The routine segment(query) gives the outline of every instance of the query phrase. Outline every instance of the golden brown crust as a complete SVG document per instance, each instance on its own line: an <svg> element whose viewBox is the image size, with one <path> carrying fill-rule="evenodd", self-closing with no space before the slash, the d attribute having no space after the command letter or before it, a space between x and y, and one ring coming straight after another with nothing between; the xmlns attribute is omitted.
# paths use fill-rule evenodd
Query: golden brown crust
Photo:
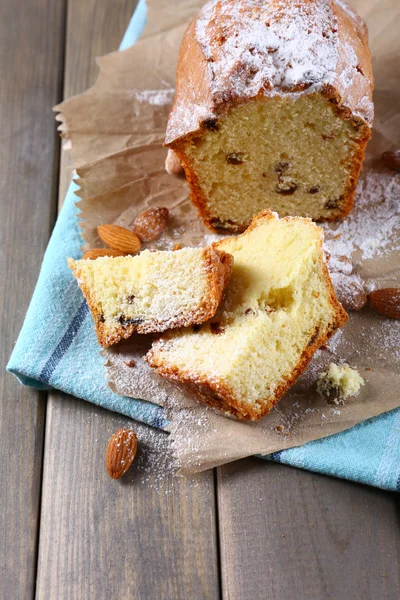
<svg viewBox="0 0 400 600"><path fill-rule="evenodd" d="M174 367L164 365L153 348L146 354L146 360L150 366L154 368L158 374L175 382L183 389L189 392L205 404L225 414L242 420L257 421L268 413L302 374L310 362L317 349L324 345L335 332L347 322L348 316L343 307L337 299L325 260L322 244L323 240L322 235L319 244L320 249L324 282L329 292L329 297L334 315L328 331L314 331L308 344L294 369L288 377L275 389L273 399L259 399L259 408L247 407L242 401L237 399L231 389L223 382L216 379L209 381L206 377L196 376ZM246 235L250 231L258 226L261 220L271 219L275 218L273 213L269 210L264 210L254 218L246 232L239 237ZM286 217L281 220L305 220L300 217ZM224 239L212 245L217 248L224 243Z"/></svg>
<svg viewBox="0 0 400 600"><path fill-rule="evenodd" d="M198 135L204 129L208 119L215 119L226 113L229 109L244 103L273 89L281 95L310 91L317 81L290 84L285 80L277 87L269 72L265 72L265 78L256 93L246 97L242 93L249 75L247 65L239 60L225 77L220 76L218 89L213 89L212 81L215 75L210 66L225 59L224 42L229 35L229 26L241 25L254 16L254 12L259 12L261 19L279 22L282 9L288 9L295 12L302 8L308 10L322 4L321 0L299 0L294 8L291 0L275 0L271 2L240 0L220 0L216 5L208 29L211 56L206 57L206 51L198 39L197 26L209 4L205 5L200 13L188 26L181 43L178 59L176 77L176 92L167 127L165 145L175 149L176 142L190 134ZM373 107L372 102L373 80L371 57L368 45L368 30L361 18L345 6L345 1L329 0L330 25L337 35L335 45L338 56L333 77L334 83L327 85L321 78L321 89L331 96L333 92L339 106L371 128L373 120ZM349 75L349 49L358 57L357 68ZM232 5L237 13L228 23L225 17ZM320 38L320 45L325 44L328 37L324 31ZM316 30L323 30L324 24L320 22L315 22ZM322 13L315 20L328 18L326 14ZM242 83L235 90L231 81ZM265 55L270 53L266 47Z"/></svg>
<svg viewBox="0 0 400 600"><path fill-rule="evenodd" d="M206 264L206 274L208 282L209 293L200 308L197 315L186 315L184 325L177 325L174 327L187 326L202 323L214 316L222 298L224 290L229 280L232 270L234 260L233 256L223 251L219 250L212 245L204 249L204 260Z"/></svg>
<svg viewBox="0 0 400 600"><path fill-rule="evenodd" d="M264 20L268 20L268 14L279 21L279 11L291 4L292 0L276 0L270 3L254 2L250 3L246 0L220 0L216 5L208 29L211 56L207 56L197 36L197 25L208 5L203 10L189 25L183 37L178 60L176 82L176 92L167 127L165 145L174 150L181 162L191 189L191 199L207 226L212 230L235 233L243 232L250 223L220 222L208 211L207 200L202 191L195 171L187 159L185 147L207 130L207 123L223 116L228 110L267 95L271 89L275 89L277 97L295 93L310 93L313 87L309 82L276 87L272 79L264 79L262 87L251 96L243 95L243 89L250 70L246 64L238 62L226 78L221 77L216 87L210 65L224 61L223 43L218 42L229 36L229 27L233 21L225 22L226 9L234 3L237 7L237 14L245 20L254 11L260 11ZM341 199L340 207L318 220L332 221L349 214L352 209L357 182L364 157L366 145L371 136L373 117L372 95L373 85L371 58L368 46L368 31L363 21L341 0L329 0L331 28L335 25L336 42L338 57L335 71L331 78L333 82L328 84L322 81L317 92L323 94L342 120L351 121L354 128L362 131L362 138L354 141L356 153L349 166L349 175L347 188ZM315 5L321 4L320 0L300 0L292 10L303 9L307 11ZM349 64L349 47L358 60L357 67ZM236 91L231 81L239 81ZM325 42L321 34L321 43ZM351 66L351 75L347 74Z"/></svg>
<svg viewBox="0 0 400 600"><path fill-rule="evenodd" d="M98 306L95 299L90 290L83 282L80 277L80 270L76 260L70 259L67 259L68 265L77 281L87 303L93 319L97 338L99 343L102 347L106 348L124 339L128 339L136 331L137 327L133 324L119 327L110 333L109 329L104 321L104 317L101 310Z"/></svg>
<svg viewBox="0 0 400 600"><path fill-rule="evenodd" d="M323 335L318 335L307 347L290 376L275 390L273 398L258 399L260 408L246 407L242 401L238 401L233 392L227 385L220 381L209 381L205 378L191 376L173 367L168 368L158 364L155 354L151 349L146 356L146 360L150 366L154 368L158 374L175 382L179 388L195 397L203 403L228 416L247 421L257 421L270 412L271 410L286 393L308 366L317 349L325 345L331 336L336 332L337 328L343 326L348 317L343 318L344 309L340 306L341 310L337 313L337 320L332 326L331 330Z"/></svg>
<svg viewBox="0 0 400 600"><path fill-rule="evenodd" d="M193 310L170 319L166 322L156 318L143 320L139 319L137 323L116 324L110 331L110 324L104 321L104 317L91 291L80 278L80 269L75 260L68 259L68 264L71 269L86 300L94 321L97 337L100 345L105 348L131 336L135 333L143 334L154 333L160 333L168 329L188 326L202 323L215 315L225 288L229 280L233 265L233 256L212 247L204 248L202 258L204 265L204 275L207 280L208 293L204 297L203 302Z"/></svg>

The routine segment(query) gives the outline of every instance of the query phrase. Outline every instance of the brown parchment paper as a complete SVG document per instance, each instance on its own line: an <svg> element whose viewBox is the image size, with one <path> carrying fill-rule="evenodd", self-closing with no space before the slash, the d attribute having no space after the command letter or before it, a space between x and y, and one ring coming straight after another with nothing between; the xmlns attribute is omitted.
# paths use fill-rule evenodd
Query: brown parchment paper
<svg viewBox="0 0 400 600"><path fill-rule="evenodd" d="M60 129L70 148L72 164L76 167L82 233L87 248L101 245L96 229L99 224L110 223L129 225L137 214L150 206L168 206L172 216L170 224L159 240L149 246L166 250L176 243L193 246L206 245L218 238L203 226L189 200L187 184L182 180L167 175L164 168L166 151L162 146L167 118L173 97L176 60L181 38L187 23L203 3L199 0L175 1L173 11L168 0L148 0L148 24L140 41L131 48L99 58L100 73L96 84L83 94L68 100L57 107ZM151 401L166 407L171 421L171 439L183 474L205 469L256 453L265 454L295 446L345 430L364 420L400 406L399 384L400 348L400 323L386 319L367 309L359 313L352 313L350 321L313 360L308 370L272 412L257 423L244 423L225 418L185 395L172 384L156 375L142 359L151 344L151 336L136 336L117 346L104 351L110 386L117 393ZM376 119L373 138L369 146L355 209L350 218L350 226L357 229L363 210L372 212L387 201L385 191L391 185L391 196L400 191L400 177L384 169L377 158L382 152L400 144L400 4L387 0L353 0L353 5L369 24L371 50L374 62ZM360 395L342 406L331 406L315 392L315 380L325 365L344 360L357 368L367 382ZM392 229L392 247L366 261L356 249L353 258L360 273L370 287L399 286L398 230ZM335 251L335 226L326 226L326 237ZM371 206L362 201L364 195L371 198Z"/></svg>

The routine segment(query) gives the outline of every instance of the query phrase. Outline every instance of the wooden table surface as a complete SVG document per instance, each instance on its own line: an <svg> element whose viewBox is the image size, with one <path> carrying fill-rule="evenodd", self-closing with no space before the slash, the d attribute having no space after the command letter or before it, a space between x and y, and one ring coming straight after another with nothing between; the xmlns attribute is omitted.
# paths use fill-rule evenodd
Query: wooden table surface
<svg viewBox="0 0 400 600"><path fill-rule="evenodd" d="M22 323L38 275L43 254L70 177L66 156L60 156L60 145L51 107L62 99L85 90L96 77L95 56L116 49L136 4L135 0L0 0L0 232L1 361L0 432L0 600L120 600L129 598L141 600L222 599L237 600L398 600L400 596L400 522L399 497L393 494L255 459L244 460L200 475L195 481L158 474L149 466L145 473L133 472L121 482L110 481L103 468L104 452L109 435L128 420L61 393L40 393L21 386L3 371Z"/></svg>

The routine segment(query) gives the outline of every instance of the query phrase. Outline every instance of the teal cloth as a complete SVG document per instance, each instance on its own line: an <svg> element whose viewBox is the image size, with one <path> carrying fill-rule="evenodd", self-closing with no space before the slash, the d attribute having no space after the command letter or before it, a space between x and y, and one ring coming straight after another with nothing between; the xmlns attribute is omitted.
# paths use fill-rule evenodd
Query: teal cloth
<svg viewBox="0 0 400 600"><path fill-rule="evenodd" d="M79 249L82 243L78 227L78 212L75 206L75 186L72 182L44 257L37 285L21 331L7 368L12 373L24 384L39 389L58 389L96 404L159 428L165 428L167 424L163 409L151 403L116 395L107 386L105 371L88 309L66 263L66 257L80 258L81 254ZM298 467L387 489L400 491L400 408L365 422L345 432L292 449L276 453L267 458ZM125 49L139 38L146 22L146 9L145 0L140 0L119 49Z"/></svg>

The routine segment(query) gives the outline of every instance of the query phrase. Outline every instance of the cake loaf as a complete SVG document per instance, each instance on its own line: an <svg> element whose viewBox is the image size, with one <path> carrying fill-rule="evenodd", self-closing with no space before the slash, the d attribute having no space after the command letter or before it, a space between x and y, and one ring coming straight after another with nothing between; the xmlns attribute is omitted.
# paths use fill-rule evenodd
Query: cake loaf
<svg viewBox="0 0 400 600"><path fill-rule="evenodd" d="M347 319L347 314L336 298L326 265L322 245L323 231L310 220L298 217L278 219L276 215L267 210L255 218L248 230L240 236L227 238L215 244L217 248L233 255L234 263L231 279L215 316L201 326L167 332L153 345L145 360L161 375L176 382L205 403L239 419L255 421L268 413L304 370L315 352Z"/></svg>
<svg viewBox="0 0 400 600"><path fill-rule="evenodd" d="M182 42L177 66L176 93L167 128L165 144L176 153L184 168L191 188L191 198L207 225L214 230L241 232L248 226L253 216L265 207L277 211L280 216L295 215L310 217L315 220L333 220L350 212L367 142L370 138L373 119L373 81L367 29L364 23L343 0L213 0L205 5L197 18L189 25Z"/></svg>
<svg viewBox="0 0 400 600"><path fill-rule="evenodd" d="M232 268L233 258L222 251L210 247L205 249L187 248L175 251L152 251L146 250L136 256L112 257L103 257L92 260L67 260L87 301L94 320L98 341L104 348L130 337L135 331L140 334L162 332L169 328L186 326L201 323L214 315L220 302Z"/></svg>

